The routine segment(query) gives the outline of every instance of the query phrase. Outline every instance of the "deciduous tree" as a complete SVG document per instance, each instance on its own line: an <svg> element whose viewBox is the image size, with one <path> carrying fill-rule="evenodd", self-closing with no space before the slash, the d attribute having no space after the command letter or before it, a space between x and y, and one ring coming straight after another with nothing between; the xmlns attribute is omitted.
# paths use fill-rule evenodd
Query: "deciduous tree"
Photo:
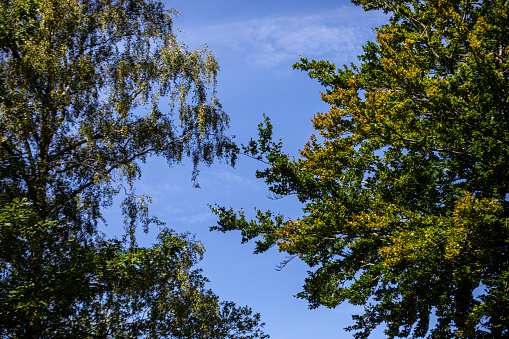
<svg viewBox="0 0 509 339"><path fill-rule="evenodd" d="M133 338L218 338L242 339L269 338L261 330L260 316L246 307L237 307L233 302L221 302L213 292L205 287L207 280L195 266L203 254L204 248L190 236L165 230L159 234L157 243L150 248L130 247L126 243L116 239L80 242L71 229L56 222L39 222L26 201L16 201L0 210L0 338Z"/></svg>
<svg viewBox="0 0 509 339"><path fill-rule="evenodd" d="M338 69L327 61L302 60L294 66L305 71L327 88L321 98L331 106L329 112L315 115L312 123L321 136L311 138L295 160L282 151L282 144L271 140L272 127L269 121L260 126L260 138L244 148L245 153L267 163L267 169L257 172L277 197L295 194L304 205L302 217L290 220L274 213L257 211L257 217L252 221L231 209L214 208L220 219L215 229L224 231L241 229L244 242L258 237L256 252L263 252L273 245L292 256L297 256L313 267L299 296L308 300L311 307L334 307L346 301L364 307L364 313L355 317L356 338L366 338L375 327L385 323L387 337L480 338L500 338L509 335L509 122L507 113L509 93L509 7L507 1L427 1L353 0L367 10L381 10L390 16L389 23L376 30L376 41L366 43L359 64Z"/></svg>
<svg viewBox="0 0 509 339"><path fill-rule="evenodd" d="M3 180L0 194L10 200L12 196L27 197L42 220L48 219L65 220L83 229L93 230L100 217L101 205L108 205L112 196L119 191L121 183L129 193L129 186L140 174L139 165L150 155L164 156L170 164L180 162L186 156L191 157L196 173L199 162L210 164L214 158L233 161L232 143L224 133L229 120L215 96L215 79L219 65L207 49L190 51L177 40L172 28L171 13L164 10L162 3L155 1L45 1L41 3L35 30L31 37L20 44L10 44L2 50L1 59L5 88L17 90L19 98L12 107L1 106L1 126L2 150L7 156L15 157L25 165L18 180ZM134 216L138 211L132 208L133 199L127 200L126 206ZM169 100L163 109L159 101L164 95Z"/></svg>
<svg viewBox="0 0 509 339"><path fill-rule="evenodd" d="M194 166L193 178L197 175L199 163L211 164L215 159L234 163L236 149L225 131L229 121L216 98L215 85L218 64L207 48L191 51L177 39L172 26L172 12L165 11L161 1L141 0L1 0L0 53L1 80L0 125L0 287L0 336L35 338L89 337L212 338L264 338L258 314L253 314L249 308L219 301L217 296L205 288L206 280L194 266L203 254L203 247L188 236L163 230L154 246L142 249L136 244L135 233L138 224L146 230L150 223L163 224L147 213L149 197L135 195L134 182L141 174L140 165L151 155L163 156L171 166L189 157ZM124 193L125 236L119 240L103 238L97 230L103 208L111 205L113 197L120 192Z"/></svg>

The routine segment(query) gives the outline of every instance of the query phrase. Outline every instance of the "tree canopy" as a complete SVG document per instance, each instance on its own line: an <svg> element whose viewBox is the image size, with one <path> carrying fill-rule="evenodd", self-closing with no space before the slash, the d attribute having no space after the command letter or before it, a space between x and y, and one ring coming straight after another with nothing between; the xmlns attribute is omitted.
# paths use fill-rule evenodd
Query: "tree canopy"
<svg viewBox="0 0 509 339"><path fill-rule="evenodd" d="M507 1L431 1L353 0L367 10L381 10L390 16L389 23L376 29L376 41L367 43L358 63L338 68L330 62L302 59L293 67L306 71L326 88L321 99L330 105L330 112L316 114L312 122L319 135L311 137L296 160L283 152L283 143L272 141L272 125L268 119L261 125L259 138L244 146L244 153L268 164L257 176L264 179L276 198L295 194L303 205L303 216L287 220L281 213L257 211L256 219L248 220L244 212L222 207L213 208L219 217L218 225L212 228L222 231L242 230L243 242L257 238L256 252L262 252L274 245L291 256L298 256L312 268L298 297L308 299L310 307L334 307L346 301L364 307L364 313L354 316L355 324L350 327L356 338L367 338L372 330L383 323L387 337L478 338L500 338L509 335L509 122L507 114L509 93L509 7Z"/></svg>
<svg viewBox="0 0 509 339"><path fill-rule="evenodd" d="M171 164L182 161L184 156L190 157L196 167L200 162L211 163L213 159L234 160L231 142L224 132L229 120L215 96L215 79L219 65L207 49L191 51L178 41L172 29L171 13L164 10L162 3L150 1L114 1L46 1L41 3L34 34L22 44L10 44L4 48L1 57L3 74L2 85L18 92L18 101L10 107L2 107L2 149L6 156L14 157L24 164L18 180L3 181L0 194L6 196L26 196L34 205L41 218L64 219L90 230L96 225L102 205L108 205L111 198L120 188L119 184L127 186L140 175L139 165L150 155L161 155ZM167 108L163 110L159 102L164 95L168 98Z"/></svg>
<svg viewBox="0 0 509 339"><path fill-rule="evenodd" d="M0 0L0 90L2 97L0 106L0 336L36 338L88 337L213 338L266 338L258 314L229 302L220 302L217 296L205 287L206 280L194 266L201 258L203 247L191 237L163 228L155 245L146 248L138 246L135 236L137 225L147 230L150 223L162 226L162 222L148 213L149 196L135 194L134 181L141 176L140 166L150 156L163 156L171 165L189 158L194 166L192 177L196 178L200 162L208 165L217 160L234 163L236 149L226 132L228 117L217 100L215 86L218 64L208 49L190 50L176 38L172 24L173 11L166 11L159 0ZM113 196L124 193L125 236L120 239L108 239L96 230L102 220L102 209L112 205Z"/></svg>
<svg viewBox="0 0 509 339"><path fill-rule="evenodd" d="M187 234L177 234L169 230L164 230L159 234L157 243L149 248L133 248L118 239L106 239L85 244L72 237L67 226L54 222L35 222L36 215L28 208L26 201L15 201L0 211L0 256L1 260L0 299L0 337L39 338L214 338L244 339L269 338L261 330L260 315L254 313L247 307L237 307L234 303L221 301L211 290L205 288L207 280L195 266L204 253L203 246Z"/></svg>

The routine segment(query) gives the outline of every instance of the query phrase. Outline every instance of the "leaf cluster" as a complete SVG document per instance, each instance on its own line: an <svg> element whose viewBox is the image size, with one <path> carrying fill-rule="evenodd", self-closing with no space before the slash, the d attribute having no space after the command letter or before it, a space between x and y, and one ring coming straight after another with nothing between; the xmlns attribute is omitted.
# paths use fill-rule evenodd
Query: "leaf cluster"
<svg viewBox="0 0 509 339"><path fill-rule="evenodd" d="M129 248L119 240L105 240L92 242L87 239L81 239L69 228L55 222L38 223L26 200L12 202L0 212L0 337L33 337L104 338L109 337L142 338L269 338L260 331L259 314L253 314L249 308L236 306L230 302L220 302L213 292L205 288L206 279L201 275L201 271L193 268L203 254L204 248L187 235L178 235L168 230L161 231L155 246L148 248Z"/></svg>
<svg viewBox="0 0 509 339"><path fill-rule="evenodd" d="M27 197L43 221L47 218L72 222L79 228L93 231L101 217L100 208L110 205L114 195L123 189L127 194L126 205L143 199L135 195L131 184L141 175L140 166L151 155L163 156L170 164L181 163L185 157L190 158L194 167L193 180L197 177L199 163L211 164L214 158L234 163L236 147L225 133L229 120L215 96L215 85L218 63L206 48L191 51L177 39L172 29L172 12L165 11L161 2L125 0L79 1L49 1L41 2L29 39L22 44L10 44L1 50L0 61L4 88L17 93L15 102L0 105L0 129L2 158L17 159L22 168L17 171L21 179L3 178L0 184L0 200L10 202L12 197ZM145 226L150 218L140 223Z"/></svg>

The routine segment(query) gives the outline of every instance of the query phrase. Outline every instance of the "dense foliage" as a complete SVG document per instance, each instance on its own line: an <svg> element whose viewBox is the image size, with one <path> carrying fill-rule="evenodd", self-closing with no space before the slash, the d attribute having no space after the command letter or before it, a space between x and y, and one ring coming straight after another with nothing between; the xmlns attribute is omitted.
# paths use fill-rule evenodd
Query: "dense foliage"
<svg viewBox="0 0 509 339"><path fill-rule="evenodd" d="M269 338L260 331L260 318L247 307L236 307L232 302L220 302L213 292L205 288L206 279L201 275L201 271L193 268L203 253L203 247L188 235L179 235L166 230L159 234L157 244L149 248L128 248L125 243L115 239L90 242L86 245L78 241L70 229L55 222L35 222L35 216L25 201L15 201L0 212L0 256L1 260L0 297L0 337L39 338L226 338L234 339Z"/></svg>
<svg viewBox="0 0 509 339"><path fill-rule="evenodd" d="M208 50L188 51L173 33L171 16L159 2L127 0L104 1L44 1L40 5L35 29L30 38L21 43L12 43L4 47L1 54L2 86L17 91L16 103L1 108L2 120L1 128L3 157L16 158L22 165L18 178L2 181L0 188L0 198L10 200L12 196L26 197L34 204L40 219L65 219L84 229L92 230L97 223L102 205L108 205L111 198L120 188L120 184L126 186L139 176L139 164L151 155L160 155L166 158L170 164L181 161L184 156L190 156L196 167L199 162L211 163L214 157L232 161L231 142L223 133L229 120L215 97L214 87L218 64ZM164 95L171 99L165 111L161 110L159 101ZM134 208L132 194L128 194L127 208Z"/></svg>
<svg viewBox="0 0 509 339"><path fill-rule="evenodd" d="M16 46L22 43L33 33L35 20L37 13L37 5L34 1L28 0L14 2L3 2L0 11L0 49L6 49L10 46ZM12 97L15 92L10 88L6 88L3 84L3 69L0 69L0 99L0 103L7 105L10 105L12 101Z"/></svg>
<svg viewBox="0 0 509 339"><path fill-rule="evenodd" d="M0 336L31 338L143 337L160 338L264 338L258 314L229 302L219 302L218 297L205 288L206 279L193 267L203 254L202 246L187 236L163 229L156 244L149 248L139 248L134 234L139 224L146 230L150 223L163 224L148 213L149 196L136 196L133 183L141 175L140 166L149 155L163 156L170 165L190 157L197 175L199 163L210 164L217 159L234 163L235 148L225 132L229 120L215 96L215 80L219 65L207 49L191 51L176 39L172 26L172 12L165 11L160 1L143 0L0 0L0 246ZM113 196L124 192L125 236L118 240L104 238L97 230L103 208L111 205Z"/></svg>
<svg viewBox="0 0 509 339"><path fill-rule="evenodd" d="M256 252L262 252L276 244L281 251L298 256L313 268L299 297L307 299L312 307L334 307L345 301L364 306L364 313L355 317L356 338L366 338L375 327L385 323L387 337L478 338L500 338L509 335L509 120L508 114L509 82L509 4L504 0L482 1L439 1L353 0L367 10L382 10L391 17L389 23L376 30L376 41L366 43L359 64L338 69L327 61L302 60L294 67L307 71L327 89L321 96L331 107L329 112L316 115L312 123L321 136L313 136L301 151L299 159L292 159L282 151L282 144L271 141L272 127L269 121L260 126L260 138L244 148L245 153L269 164L258 176L265 179L271 191L279 197L295 194L304 205L302 217L291 221L271 212L257 211L256 219L250 221L240 212L220 207L214 209L219 216L218 231L241 230L244 242L258 237Z"/></svg>

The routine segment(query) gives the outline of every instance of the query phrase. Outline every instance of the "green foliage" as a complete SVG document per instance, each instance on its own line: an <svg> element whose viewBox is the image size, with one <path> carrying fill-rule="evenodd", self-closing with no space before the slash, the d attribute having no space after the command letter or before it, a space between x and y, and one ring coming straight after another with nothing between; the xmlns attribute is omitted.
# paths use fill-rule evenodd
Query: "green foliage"
<svg viewBox="0 0 509 339"><path fill-rule="evenodd" d="M171 13L164 10L161 2L125 0L82 1L47 1L42 3L30 38L22 44L13 44L2 50L0 58L4 87L17 92L17 100L10 105L0 105L0 129L2 158L16 158L24 164L19 181L4 179L0 187L0 200L9 202L13 196L29 198L41 219L65 220L92 231L100 218L100 207L111 204L111 199L123 186L128 191L126 204L131 206L139 199L129 187L140 174L140 165L150 155L164 156L170 164L181 162L184 157L191 157L197 175L199 162L210 164L215 159L235 161L235 147L224 133L228 123L228 117L215 97L215 79L219 65L207 49L189 51L176 37L172 30ZM160 100L163 96L170 99L166 111L161 111ZM134 218L141 217L145 227L151 218L143 218L143 213L133 213Z"/></svg>
<svg viewBox="0 0 509 339"><path fill-rule="evenodd" d="M146 232L150 223L163 224L148 212L150 197L136 195L133 182L141 175L140 165L151 155L163 156L171 166L189 157L194 166L193 180L198 173L198 165L219 160L234 163L237 149L225 132L229 121L216 97L215 83L219 65L207 48L191 51L176 38L172 26L172 12L166 11L160 1L144 0L0 0L0 76L1 80L0 123L0 337L61 338L269 338L262 331L259 315L229 302L220 302L217 296L205 287L206 280L194 266L201 258L204 248L187 235L179 235L164 229L153 246L144 249L136 244L135 231L140 224ZM103 239L97 230L103 208L111 205L113 197L122 191L126 197L121 206L125 219L125 235L121 240Z"/></svg>
<svg viewBox="0 0 509 339"><path fill-rule="evenodd" d="M9 48L20 47L24 41L28 39L34 30L34 23L37 13L37 4L35 0L27 0L23 1L3 1L0 10L0 49L9 50ZM0 72L0 103L8 106L12 105L13 97L16 97L16 92L9 89L4 86L3 68Z"/></svg>
<svg viewBox="0 0 509 339"><path fill-rule="evenodd" d="M203 247L186 235L178 235L166 230L160 233L157 244L150 248L128 248L118 240L105 240L85 243L69 228L61 226L54 222L35 222L34 214L25 201L16 201L0 211L0 337L61 337L169 338L269 338L260 331L259 316L246 307L240 308L229 302L219 302L217 296L205 287L206 280L198 269L192 269L203 254Z"/></svg>
<svg viewBox="0 0 509 339"><path fill-rule="evenodd" d="M298 256L313 268L299 297L309 300L310 307L334 307L346 301L364 307L365 313L354 317L355 338L367 338L375 327L385 323L387 337L474 338L501 338L509 335L509 174L509 122L507 114L509 93L509 7L507 1L472 2L464 1L353 1L368 10L379 9L390 15L390 23L377 29L376 42L367 42L359 64L337 68L327 61L302 60L293 67L306 71L327 88L321 97L332 107L329 112L316 115L312 122L320 137L312 136L296 160L281 151L281 143L272 141L270 121L260 127L260 139L243 148L245 153L266 162L270 166L256 175L264 179L273 193L281 197L295 193L304 205L302 217L294 220L257 211L257 220L247 221L244 214L223 208L214 208L219 217L217 231L241 230L245 241L258 238L256 252L263 252L275 244L282 251Z"/></svg>
<svg viewBox="0 0 509 339"><path fill-rule="evenodd" d="M34 23L37 13L37 0L20 0L18 1L3 1L2 6L0 9L0 48L4 49L8 49L15 46L19 47L25 40L29 38L34 29Z"/></svg>

